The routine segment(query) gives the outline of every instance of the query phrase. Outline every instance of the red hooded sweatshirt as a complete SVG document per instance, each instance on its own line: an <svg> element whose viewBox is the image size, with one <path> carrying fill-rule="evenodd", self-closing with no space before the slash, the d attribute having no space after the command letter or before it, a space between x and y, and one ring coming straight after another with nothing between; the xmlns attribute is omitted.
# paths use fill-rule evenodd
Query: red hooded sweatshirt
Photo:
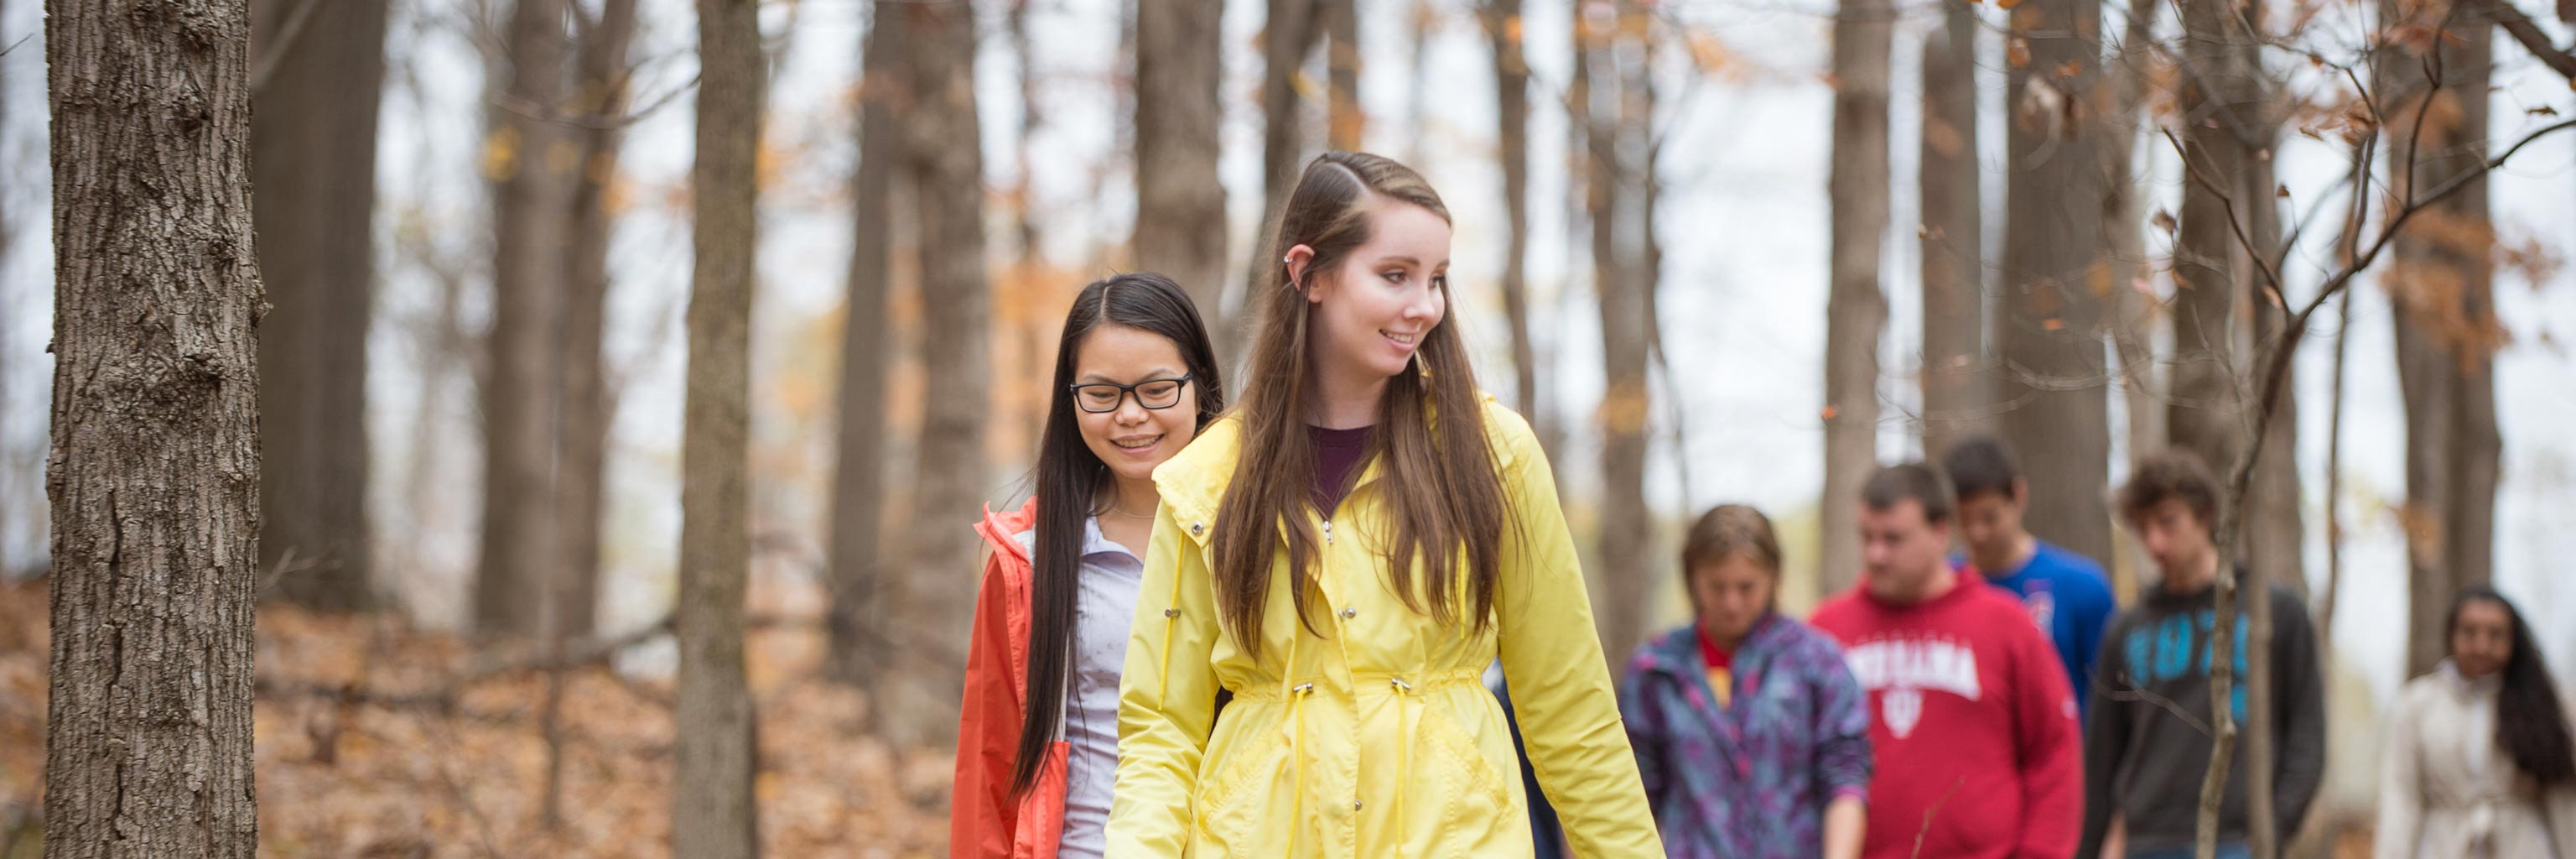
<svg viewBox="0 0 2576 859"><path fill-rule="evenodd" d="M1876 755L1863 856L1867 859L1898 859L1915 856L1955 859L2065 859L2075 852L2083 808L2081 743L2075 703L2053 646L2018 600L1978 580L1963 576L1950 592L1911 606L1882 603L1860 586L1816 609L1811 624L1837 638L1870 701L1872 746Z"/></svg>
<svg viewBox="0 0 2576 859"><path fill-rule="evenodd" d="M989 511L976 528L990 546L976 602L970 642L952 794L950 850L951 859L1054 859L1060 841L1066 793L1067 742L1054 742L1031 790L1024 796L1011 795L1011 775L1023 722L1031 615L1031 561L1013 535L1028 530L1035 523L1035 499L1018 511L1001 515Z"/></svg>

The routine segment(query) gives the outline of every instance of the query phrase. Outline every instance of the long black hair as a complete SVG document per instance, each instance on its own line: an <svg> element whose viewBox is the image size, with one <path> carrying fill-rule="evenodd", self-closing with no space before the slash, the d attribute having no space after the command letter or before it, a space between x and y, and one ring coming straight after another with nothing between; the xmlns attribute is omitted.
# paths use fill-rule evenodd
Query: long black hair
<svg viewBox="0 0 2576 859"><path fill-rule="evenodd" d="M2445 635L2446 642L2455 634L2461 609L2473 601L2491 602L2501 607L2509 618L2511 651L2502 670L2496 717L2499 744L2516 766L2544 787L2576 782L2576 742L2571 742L2571 729L2544 658L2519 610L2500 593L2483 585L2463 586L2450 613Z"/></svg>
<svg viewBox="0 0 2576 859"><path fill-rule="evenodd" d="M1013 764L1012 792L1024 793L1034 785L1051 744L1060 736L1067 677L1076 641L1079 581L1086 523L1110 503L1111 475L1083 439L1072 389L1079 351L1089 335L1105 325L1125 326L1170 339L1185 361L1197 402L1196 428L1203 429L1225 409L1217 359L1204 323L1185 290L1164 275L1142 272L1118 275L1089 284L1076 296L1063 327L1036 470L1036 512L1032 586L1032 615L1022 729Z"/></svg>

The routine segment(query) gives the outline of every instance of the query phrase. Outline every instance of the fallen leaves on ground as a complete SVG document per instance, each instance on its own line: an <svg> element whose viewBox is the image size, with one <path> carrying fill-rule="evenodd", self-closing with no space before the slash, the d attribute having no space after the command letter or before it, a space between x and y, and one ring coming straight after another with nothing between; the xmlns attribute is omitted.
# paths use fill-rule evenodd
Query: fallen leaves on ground
<svg viewBox="0 0 2576 859"><path fill-rule="evenodd" d="M521 670L456 687L479 654L459 636L412 629L390 617L323 617L278 605L259 609L255 746L262 857L373 857L489 859L667 857L674 736L667 679L631 679L598 665L563 674L561 825L550 832L542 821L548 749L541 718L549 674ZM812 624L782 624L753 632L748 663L760 712L759 812L765 856L925 858L944 851L945 811L917 806L906 786L944 786L949 759L940 751L899 752L867 735L864 695L817 678L821 635ZM0 811L41 809L47 633L45 585L36 581L0 585Z"/></svg>

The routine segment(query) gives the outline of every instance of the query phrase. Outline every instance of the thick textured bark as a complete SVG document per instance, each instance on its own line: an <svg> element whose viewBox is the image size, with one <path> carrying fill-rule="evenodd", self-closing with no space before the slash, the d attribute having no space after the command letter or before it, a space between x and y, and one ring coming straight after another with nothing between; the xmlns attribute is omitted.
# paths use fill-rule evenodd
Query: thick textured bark
<svg viewBox="0 0 2576 859"><path fill-rule="evenodd" d="M890 365L888 302L891 286L891 204L893 183L904 167L897 106L910 102L909 72L902 54L908 41L899 0L876 0L863 53L862 110L858 163L853 182L853 242L845 302L829 556L832 602L826 670L835 680L880 693L891 658L891 586L883 565L884 451L888 415L885 403Z"/></svg>
<svg viewBox="0 0 2576 859"><path fill-rule="evenodd" d="M1538 376L1532 337L1526 266L1529 218L1528 187L1528 94L1530 74L1521 49L1521 0L1490 0L1480 8L1480 17L1492 48L1497 95L1498 147L1505 210L1506 252L1502 270L1501 286L1514 366L1514 406L1530 419L1539 420Z"/></svg>
<svg viewBox="0 0 2576 859"><path fill-rule="evenodd" d="M2094 91L2099 73L2100 0L2030 0L2012 9L2011 37L2026 44L2029 61L2010 69L2007 222L1996 336L2001 358L1995 397L2011 406L2002 412L2000 432L2020 457L2024 472L2049 478L2032 481L2028 525L2035 534L2092 557L2109 557L2111 545L2106 499L2108 435L2102 305L2113 285L2104 247L2105 166L2099 159L2099 116L2081 106L2082 94Z"/></svg>
<svg viewBox="0 0 2576 859"><path fill-rule="evenodd" d="M607 445L614 408L604 369L603 344L609 286L608 255L614 220L607 194L617 174L623 115L628 107L631 69L626 58L637 26L637 0L605 0L598 17L580 39L576 62L577 79L571 109L581 122L574 136L581 164L572 180L566 264L562 379L561 456L556 509L562 561L555 571L555 633L572 639L593 633L598 587Z"/></svg>
<svg viewBox="0 0 2576 859"><path fill-rule="evenodd" d="M1942 0L1944 27L1926 34L1923 62L1924 98L1919 167L1922 222L1918 231L1921 263L1923 440L1928 457L1940 457L1958 438L1985 430L1989 399L1983 347L1986 307L1983 282L1981 181L1976 86L1976 10L1964 0ZM1826 532L1827 543L1847 542L1848 534Z"/></svg>
<svg viewBox="0 0 2576 859"><path fill-rule="evenodd" d="M275 55L275 75L255 96L251 151L259 257L272 311L262 323L260 342L263 447L261 564L276 573L272 596L322 611L361 611L375 606L367 538L368 447L365 430L366 345L373 283L371 236L379 97L383 78L387 12L385 0L351 0L317 4L290 41L280 34L306 0L259 0L254 7L253 45L260 57Z"/></svg>
<svg viewBox="0 0 2576 859"><path fill-rule="evenodd" d="M260 488L258 323L264 299L254 256L247 57L252 26L247 0L203 0L140 7L108 0L51 0L46 7L55 274L53 389L47 486L52 515L48 689L43 838L47 858L208 857L251 859L256 845L252 720L255 599Z"/></svg>
<svg viewBox="0 0 2576 859"><path fill-rule="evenodd" d="M1880 284L1880 250L1889 217L1888 108L1893 9L1885 0L1845 0L1835 25L1833 66L1836 83L1829 197L1832 205L1823 418L1825 446L1825 476L1821 500L1820 585L1828 594L1848 586L1858 575L1857 511L1861 485L1876 466L1878 347L1888 310Z"/></svg>
<svg viewBox="0 0 2576 859"><path fill-rule="evenodd" d="M1647 296L1654 287L1645 256L1646 150L1652 135L1639 114L1650 83L1640 58L1623 41L1645 34L1644 13L1628 1L1618 5L1619 25L1611 31L1578 35L1578 60L1591 67L1588 109L1589 194L1594 278L1604 352L1604 393L1595 418L1602 437L1599 549L1602 598L1598 617L1605 651L1617 659L1633 650L1648 625L1648 596L1654 568L1648 553L1654 526L1643 492L1652 408L1647 374L1648 342L1653 325Z"/></svg>
<svg viewBox="0 0 2576 859"><path fill-rule="evenodd" d="M491 115L485 170L497 183L494 194L493 320L489 340L491 355L485 390L485 469L481 559L475 578L474 619L480 631L534 635L542 631L559 540L552 515L563 295L564 228L574 156L563 125L551 119L563 102L565 46L562 0L516 0L507 35L507 82Z"/></svg>
<svg viewBox="0 0 2576 859"><path fill-rule="evenodd" d="M1268 17L1262 36L1265 73L1261 91L1263 126L1262 175L1263 179L1262 220L1241 289L1247 294L1261 285L1268 266L1281 264L1264 246L1277 231L1279 212L1296 179L1305 153L1302 137L1303 103L1296 86L1302 65L1322 34L1322 0L1267 0ZM1236 367L1247 344L1235 311L1222 312L1217 335L1224 365ZM1238 302L1248 308L1252 301Z"/></svg>
<svg viewBox="0 0 2576 859"><path fill-rule="evenodd" d="M2393 244L2394 259L2383 275L2394 305L2396 359L2407 428L2407 502L2401 516L2408 532L2411 602L2407 667L2410 675L2430 670L2444 655L2445 612L2460 586L2488 581L2491 571L2494 499L2501 445L2496 420L2492 355L2503 336L2492 305L2492 237L2486 180L2482 177L2411 221ZM2390 186L2400 202L2480 166L2486 157L2493 32L2484 19L2439 3L2420 8L2382 3L2382 18L2440 32L2438 37L2390 51L2378 72L2389 123ZM2426 78L2424 51L2438 50L2439 86Z"/></svg>
<svg viewBox="0 0 2576 859"><path fill-rule="evenodd" d="M986 499L984 444L991 380L987 325L990 301L984 257L980 141L972 73L975 50L974 22L969 4L907 4L912 43L907 53L918 97L904 124L921 234L925 388L936 393L925 406L919 444L916 515L905 610L905 705L887 710L894 740L910 744L944 745L952 739L957 709L953 691L962 687L966 632L970 626L978 542L970 528Z"/></svg>
<svg viewBox="0 0 2576 859"><path fill-rule="evenodd" d="M684 425L680 590L675 612L679 657L675 698L676 774L671 799L672 854L683 859L749 859L760 852L752 789L758 766L753 740L754 711L744 671L745 601L750 552L748 336L755 275L757 172L764 67L755 0L699 0L699 31L702 58L694 170L693 289L687 316L689 357Z"/></svg>
<svg viewBox="0 0 2576 859"><path fill-rule="evenodd" d="M1139 0L1135 129L1138 209L1132 242L1137 268L1164 273L1185 287L1203 318L1217 318L1226 262L1225 195L1217 170L1220 153L1221 5L1195 0ZM1220 340L1233 332L1218 331Z"/></svg>
<svg viewBox="0 0 2576 859"><path fill-rule="evenodd" d="M1358 16L1355 0L1320 0L1326 33L1328 126L1327 146L1335 150L1357 151L1363 148L1366 118L1359 100L1359 81L1362 59L1358 35Z"/></svg>

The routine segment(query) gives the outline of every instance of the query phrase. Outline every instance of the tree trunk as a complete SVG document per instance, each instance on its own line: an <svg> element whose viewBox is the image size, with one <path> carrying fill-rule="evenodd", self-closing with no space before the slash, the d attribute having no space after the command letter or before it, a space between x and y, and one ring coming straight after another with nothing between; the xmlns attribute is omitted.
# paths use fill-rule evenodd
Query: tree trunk
<svg viewBox="0 0 2576 859"><path fill-rule="evenodd" d="M560 471L555 486L559 560L550 575L552 608L546 645L552 667L541 707L541 731L548 743L540 819L549 833L561 829L563 736L561 706L566 678L562 658L566 642L591 636L595 627L605 475L605 456L614 407L603 371L609 240L614 222L606 195L614 179L631 69L625 61L636 25L636 0L605 0L596 19L585 19L576 53L577 84L569 112L581 122L572 135L581 157L572 181L565 280Z"/></svg>
<svg viewBox="0 0 2576 859"><path fill-rule="evenodd" d="M2343 431L2347 393L2346 377L2350 336L2352 292L2348 288L2337 300L2338 306L2332 364L2324 495L2326 575L2317 622L2319 641L2331 644L2337 614L2343 568L2342 549L2344 534L2341 499L2342 495Z"/></svg>
<svg viewBox="0 0 2576 859"><path fill-rule="evenodd" d="M1038 91L1040 78L1029 30L1029 12L1034 0L1011 0L1003 21L1018 71L1019 112L1014 143L1016 186L1007 195L1009 214L1014 222L1016 258L1004 267L1000 297L995 299L995 327L1006 339L989 374L998 379L1045 379L1052 370L1054 335L1060 333L1060 317L1034 306L1048 302L1031 298L1042 293L1048 283L1041 273L1043 244L1033 173L1033 142L1045 117ZM1043 433L1049 398L1004 392L990 421L1002 447L1016 450L1035 450ZM1134 81L1132 67L1125 80Z"/></svg>
<svg viewBox="0 0 2576 859"><path fill-rule="evenodd" d="M1358 16L1355 0L1319 0L1326 26L1328 106L1328 147L1337 150L1358 151L1364 148L1366 117L1360 102L1359 81L1362 64L1358 30Z"/></svg>
<svg viewBox="0 0 2576 859"><path fill-rule="evenodd" d="M1981 183L1976 85L1976 9L1964 0L1942 0L1944 27L1926 34L1923 62L1924 101L1919 165L1922 225L1918 231L1921 263L1923 440L1926 457L1936 459L1960 438L1983 431L1988 403L1983 345L1986 310L1983 280ZM1848 533L1826 532L1827 544L1848 543Z"/></svg>
<svg viewBox="0 0 2576 859"><path fill-rule="evenodd" d="M1442 14L1427 0L1412 0L1406 5L1408 66L1407 73L1407 110L1404 119L1404 161L1409 164L1422 164L1427 155L1426 126L1431 88L1429 66L1432 33ZM1491 3L1478 5L1479 15Z"/></svg>
<svg viewBox="0 0 2576 859"><path fill-rule="evenodd" d="M2185 32L2183 61L2189 71L2182 86L2185 179L2174 265L2177 281L2168 437L2172 446L2196 454L2213 469L2229 468L2243 444L2242 376L2254 353L2248 326L2238 323L2248 261L2238 236L2242 221L2272 202L2268 193L2258 200L2245 197L2246 178L2254 167L2261 81L2259 68L2245 65L2240 45L2251 38L2235 3L2218 0L2187 0L2182 5Z"/></svg>
<svg viewBox="0 0 2576 859"><path fill-rule="evenodd" d="M622 123L627 108L632 70L626 59L637 24L637 0L605 0L599 15L580 39L576 62L578 81L571 112L582 121L573 137L581 158L573 178L566 258L561 459L557 493L558 532L563 560L557 570L555 632L570 639L587 638L595 629L605 485L605 456L614 412L613 397L605 376L603 347L609 279L607 255L615 218L606 195L617 175Z"/></svg>
<svg viewBox="0 0 2576 859"><path fill-rule="evenodd" d="M2271 654L2275 620L2272 585L2284 585L2298 595L2306 592L2297 449L2297 412L2295 396L2285 395L2270 405L2274 412L2261 437L2241 440L2259 447L2259 457L2245 497L2240 545L2254 574L2246 592L2248 721L2255 729L2245 734L2249 838L2255 857L2271 859L2284 847L2275 806L2277 690ZM2246 353L2257 360L2267 350L2281 348L2289 310L2282 306L2282 292L2264 271L2280 271L2281 220L2272 155L2279 132L2270 79L2262 70L2261 46L2251 37L2237 42L2239 67L2254 75L2258 98L2249 113L2250 159L2234 193L2252 249L2239 248L2236 293L2249 310L2257 349ZM2254 377L2258 363L2239 372L2237 386L2249 404L2259 395L2261 381ZM2239 7L2246 19L2260 20L2263 3L2252 0ZM2285 369L2285 386L2295 390L2295 362Z"/></svg>
<svg viewBox="0 0 2576 859"><path fill-rule="evenodd" d="M853 183L854 235L845 303L829 557L832 603L826 671L835 680L873 692L872 704L884 706L885 671L891 666L891 606L882 533L890 330L887 319L891 279L891 191L903 159L898 110L912 100L905 50L908 38L901 0L876 0L863 53L860 152Z"/></svg>
<svg viewBox="0 0 2576 859"><path fill-rule="evenodd" d="M1649 555L1654 524L1643 494L1651 405L1647 376L1650 274L1644 267L1644 149L1651 139L1650 129L1627 121L1648 80L1641 63L1622 41L1646 33L1641 11L1625 0L1617 7L1619 24L1610 32L1579 35L1578 60L1590 66L1589 141L1593 270L1601 323L1605 387L1596 418L1602 436L1599 550L1603 599L1598 618L1606 654L1619 661L1635 648L1648 623L1647 600L1653 567Z"/></svg>
<svg viewBox="0 0 2576 859"><path fill-rule="evenodd" d="M749 494L748 334L755 275L757 171L764 73L756 0L699 0L699 30L702 61L693 183L695 264L687 318L689 357L684 431L680 587L675 616L680 655L675 694L676 774L671 800L672 854L679 859L747 859L760 853L752 786L759 766L753 739L755 714L744 671L745 601L750 551Z"/></svg>
<svg viewBox="0 0 2576 859"><path fill-rule="evenodd" d="M945 745L953 739L957 689L962 688L966 630L970 627L978 541L970 527L986 499L984 444L990 384L987 326L989 299L984 257L980 142L972 74L976 39L971 5L906 5L913 45L906 51L919 98L904 122L921 234L925 387L937 393L925 405L918 459L917 504L902 653L908 656L906 706L888 709L894 740L907 745Z"/></svg>
<svg viewBox="0 0 2576 859"><path fill-rule="evenodd" d="M1261 93L1263 117L1263 175L1262 220L1246 271L1244 293L1258 289L1269 266L1279 265L1277 249L1267 247L1278 228L1279 211L1296 180L1303 156L1301 100L1295 86L1305 58L1321 34L1321 0L1267 0L1268 16L1262 35L1265 72ZM1218 312L1217 338L1225 367L1237 367L1247 344L1237 312L1255 305L1247 299L1237 308Z"/></svg>
<svg viewBox="0 0 2576 859"><path fill-rule="evenodd" d="M1521 30L1521 0L1490 0L1480 8L1481 19L1492 47L1497 95L1499 157L1505 206L1506 254L1502 270L1501 285L1514 365L1514 406L1535 423L1540 417L1539 388L1532 336L1526 266L1528 239L1528 105L1529 71L1522 53Z"/></svg>
<svg viewBox="0 0 2576 859"><path fill-rule="evenodd" d="M2122 42L2112 49L2105 74L2110 78L2112 110L2100 140L2105 179L2103 204L2110 290L2106 312L2118 364L2117 371L2125 411L2126 451L2131 465L2166 448L2167 397L2161 380L2154 336L2164 317L2154 295L2143 288L2158 265L2147 256L2148 192L2142 186L2134 156L2147 120L2145 101L2157 56L2154 32L2165 3L2131 5L2125 19ZM2115 597L2125 601L2138 592L2137 577L2153 563L2135 541L2129 541L2124 556L2103 556Z"/></svg>
<svg viewBox="0 0 2576 859"><path fill-rule="evenodd" d="M387 23L386 0L363 0L310 4L305 0L258 0L251 30L256 55L275 58L273 75L255 98L251 150L259 258L272 311L263 321L260 348L263 442L268 456L262 482L262 567L276 572L274 597L311 608L337 612L364 611L376 605L367 539L366 343L373 285L371 218L375 197L375 153ZM300 14L307 19L290 28L288 19Z"/></svg>
<svg viewBox="0 0 2576 859"><path fill-rule="evenodd" d="M2494 496L2501 445L2496 424L2492 356L2504 337L2492 307L2492 242L2487 183L2481 178L2417 217L2392 244L2393 260L2383 277L2394 306L2396 357L2407 431L2407 502L2400 516L2408 533L2411 602L2407 669L2410 676L2430 670L2448 650L2442 636L2450 603L2460 587L2490 579ZM2443 30L2423 46L2438 51L2439 86L2424 76L2425 58L2413 47L2393 49L2379 73L2393 136L2388 145L2392 191L2401 201L2481 166L2487 154L2492 29L2482 18L2436 6L2409 12L2383 3L2382 19Z"/></svg>
<svg viewBox="0 0 2576 859"><path fill-rule="evenodd" d="M834 679L872 691L872 700L882 707L887 674L892 669L893 608L902 588L885 563L889 549L883 533L888 412L886 402L895 334L887 324L892 290L894 189L907 170L898 113L914 100L906 51L909 39L906 16L896 0L875 0L863 52L859 162L853 177L853 251L849 262L838 411L830 557L833 602L827 670Z"/></svg>
<svg viewBox="0 0 2576 859"><path fill-rule="evenodd" d="M1825 475L1821 506L1820 589L1825 593L1837 592L1855 581L1860 567L1857 518L1862 484L1876 467L1878 348L1888 310L1880 284L1880 252L1889 217L1889 89L1893 7L1885 0L1844 0L1834 28L1833 75L1837 83L1834 102L1832 166L1829 186L1832 214L1824 409Z"/></svg>
<svg viewBox="0 0 2576 859"><path fill-rule="evenodd" d="M516 0L507 37L508 81L493 112L485 169L498 183L494 191L493 321L489 339L491 356L485 403L485 470L481 562L476 574L474 622L480 631L530 635L542 632L559 538L552 514L557 418L565 224L575 149L554 115L563 103L565 46L562 0Z"/></svg>
<svg viewBox="0 0 2576 859"><path fill-rule="evenodd" d="M1195 0L1140 0L1138 10L1137 91L1135 122L1138 209L1132 242L1137 268L1165 274L1184 286L1204 319L1218 318L1226 258L1225 192L1218 178L1221 114L1221 5ZM1220 340L1233 333L1218 330Z"/></svg>
<svg viewBox="0 0 2576 859"><path fill-rule="evenodd" d="M252 713L260 470L257 325L264 301L254 251L248 51L252 26L247 0L201 0L142 7L106 0L53 0L45 6L55 255L54 372L47 489L52 515L44 849L48 859L181 856L251 859L256 846Z"/></svg>
<svg viewBox="0 0 2576 859"><path fill-rule="evenodd" d="M10 326L0 323L0 577L9 577L16 547L20 512L17 504L21 490L16 478L19 473L17 451L10 433L11 415L16 413L11 390L12 357L18 354ZM0 271L11 271L16 232L7 195L0 193ZM5 63L0 63L0 128L11 128L11 102L8 95L9 80ZM0 307L15 308L18 300L17 282L0 282ZM0 0L0 16L5 16L10 8L7 0Z"/></svg>
<svg viewBox="0 0 2576 859"><path fill-rule="evenodd" d="M2110 518L2106 508L2108 441L2102 304L2112 285L2102 229L2106 182L2098 148L2101 129L2074 101L2095 89L2099 73L2100 0L2031 0L2013 9L2010 36L2026 45L2029 62L2012 64L2010 79L2008 137L2010 176L1997 339L2002 359L1994 397L2013 406L2002 413L2001 433L2020 457L2025 473L2051 476L2032 483L2028 525L2033 532L2089 557L2110 557Z"/></svg>

